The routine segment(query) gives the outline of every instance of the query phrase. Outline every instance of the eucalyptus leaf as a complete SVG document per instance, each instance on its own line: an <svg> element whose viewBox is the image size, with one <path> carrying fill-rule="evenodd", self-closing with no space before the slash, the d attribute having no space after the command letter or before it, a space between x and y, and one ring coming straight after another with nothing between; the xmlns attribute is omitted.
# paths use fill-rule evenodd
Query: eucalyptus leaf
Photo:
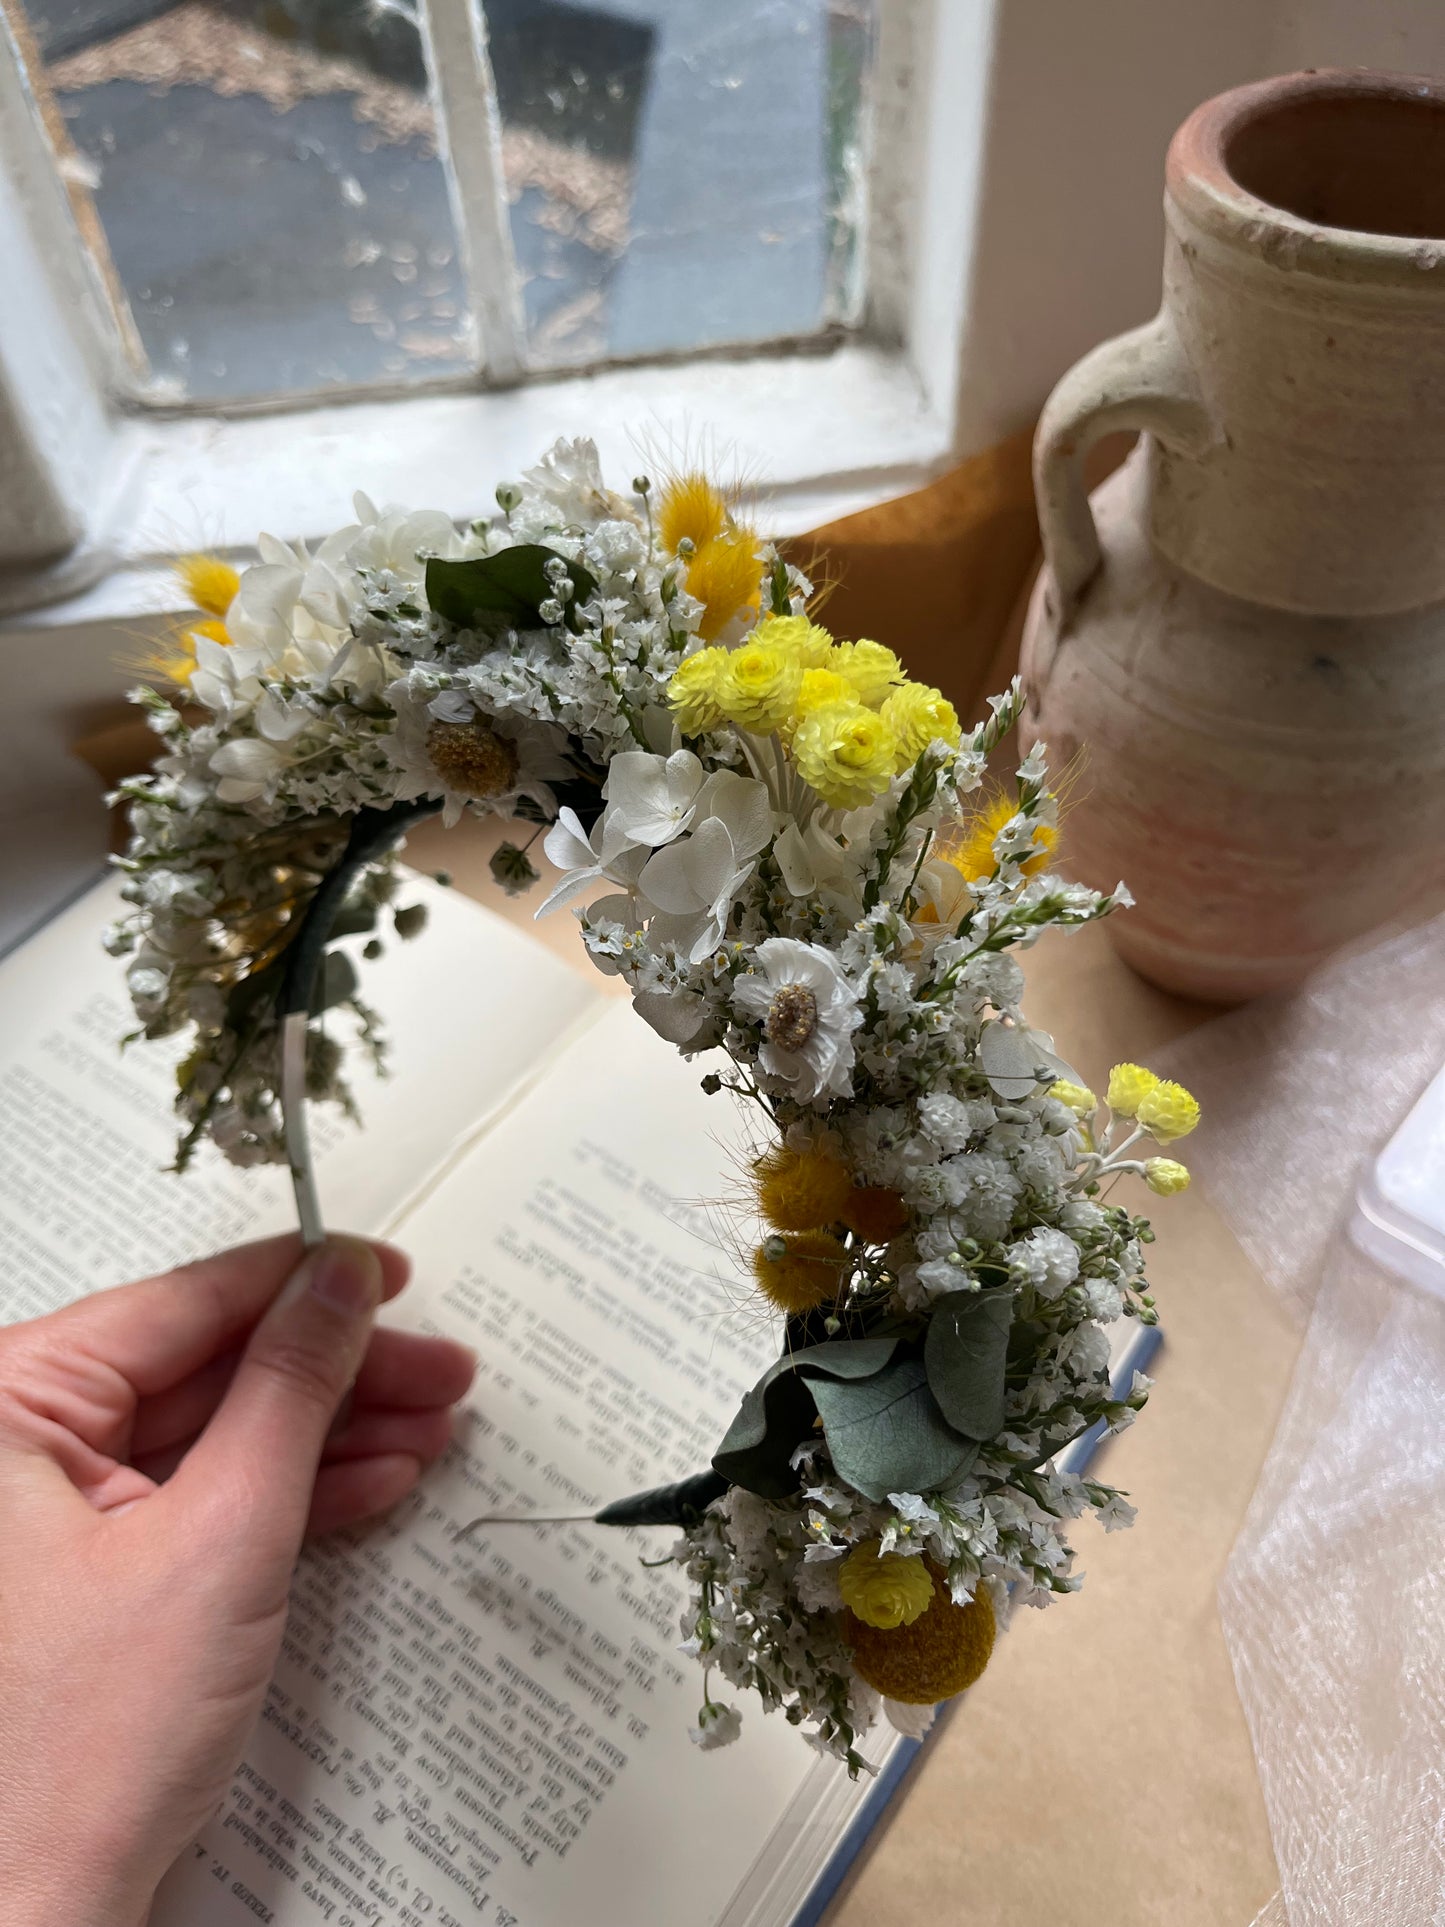
<svg viewBox="0 0 1445 1927"><path fill-rule="evenodd" d="M330 934L331 939L372 932L378 919L376 905L361 901L349 901L343 905L332 924Z"/></svg>
<svg viewBox="0 0 1445 1927"><path fill-rule="evenodd" d="M811 1387L832 1462L839 1475L875 1503L884 1500L892 1492L927 1492L953 1483L974 1464L981 1448L976 1441L959 1437L945 1422L930 1391L924 1361L914 1353L895 1357L882 1371L862 1379L817 1378Z"/></svg>
<svg viewBox="0 0 1445 1927"><path fill-rule="evenodd" d="M573 609L577 600L584 600L597 590L596 578L580 564L558 556L541 544L520 544L490 556L459 560L432 557L426 565L426 595L433 611L462 628L490 631L508 628L541 628L540 605L555 595L546 564L561 559L574 586L573 598L563 605L569 628L574 626Z"/></svg>
<svg viewBox="0 0 1445 1927"><path fill-rule="evenodd" d="M800 1480L789 1462L800 1444L813 1432L817 1413L812 1385L828 1378L865 1379L885 1368L898 1346L900 1333L865 1338L835 1340L801 1350L785 1352L746 1395L713 1460L714 1469L727 1480L767 1499L782 1499L795 1492Z"/></svg>
<svg viewBox="0 0 1445 1927"><path fill-rule="evenodd" d="M952 1429L980 1442L995 1437L1003 1428L1005 1411L1005 1381L1012 1316L1012 1291L953 1292L935 1301L924 1346L924 1360L928 1384L942 1414Z"/></svg>

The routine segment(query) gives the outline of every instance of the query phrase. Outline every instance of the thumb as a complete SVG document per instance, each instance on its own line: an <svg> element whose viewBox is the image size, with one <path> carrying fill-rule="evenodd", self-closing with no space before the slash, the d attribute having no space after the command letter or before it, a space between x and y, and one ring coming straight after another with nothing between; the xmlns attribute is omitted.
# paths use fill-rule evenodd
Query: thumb
<svg viewBox="0 0 1445 1927"><path fill-rule="evenodd" d="M306 1254L253 1331L224 1400L166 1488L183 1508L198 1504L217 1511L226 1538L240 1550L254 1570L276 1560L289 1572L302 1542L322 1450L338 1409L362 1364L383 1290L383 1270L375 1249L358 1238L334 1237Z"/></svg>

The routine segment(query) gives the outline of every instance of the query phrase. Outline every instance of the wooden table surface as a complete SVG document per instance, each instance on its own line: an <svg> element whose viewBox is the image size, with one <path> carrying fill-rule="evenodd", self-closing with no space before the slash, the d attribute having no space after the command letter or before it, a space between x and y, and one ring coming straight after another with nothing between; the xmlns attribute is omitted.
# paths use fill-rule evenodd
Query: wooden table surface
<svg viewBox="0 0 1445 1927"><path fill-rule="evenodd" d="M828 1927L1180 1927L1247 1927L1278 1885L1249 1739L1217 1616L1216 1587L1273 1434L1301 1336L1203 1196L1196 1190L1157 1204L1150 1270L1166 1335L1153 1401L1137 1425L1107 1448L1107 1476L1128 1491L1141 1516L1132 1530L1111 1535L1079 1522L1083 1591L1043 1612L1023 1612L980 1683L935 1740L829 1912ZM1212 1013L1150 988L1118 961L1101 926L1048 937L1026 958L1029 1016L1093 1082L1121 1057L1143 1061ZM501 832L474 824L444 834L430 823L412 838L406 855L422 869L447 868L458 886L518 922L530 922L538 895L508 902L489 880L486 858ZM581 969L591 970L566 911L534 926L537 935Z"/></svg>

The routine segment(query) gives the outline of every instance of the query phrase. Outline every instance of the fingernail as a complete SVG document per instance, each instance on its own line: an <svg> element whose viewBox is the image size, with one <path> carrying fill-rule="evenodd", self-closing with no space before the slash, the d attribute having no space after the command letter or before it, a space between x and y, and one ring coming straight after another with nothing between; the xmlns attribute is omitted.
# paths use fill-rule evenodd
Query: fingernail
<svg viewBox="0 0 1445 1927"><path fill-rule="evenodd" d="M309 1259L309 1291L336 1312L354 1316L374 1310L380 1301L383 1282L380 1262L371 1247L360 1239L332 1238Z"/></svg>

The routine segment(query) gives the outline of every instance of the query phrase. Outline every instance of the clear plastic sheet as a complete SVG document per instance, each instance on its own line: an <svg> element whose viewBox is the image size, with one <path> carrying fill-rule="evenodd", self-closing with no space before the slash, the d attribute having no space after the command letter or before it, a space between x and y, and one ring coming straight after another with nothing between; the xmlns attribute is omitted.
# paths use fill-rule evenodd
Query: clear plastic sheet
<svg viewBox="0 0 1445 1927"><path fill-rule="evenodd" d="M1279 1429L1220 1587L1221 1615L1257 1758L1283 1888L1252 1927L1445 1927L1445 1306L1356 1252L1346 1230L1360 1171L1374 1158L1445 1056L1445 918L1334 963L1295 996L1267 999L1202 1028L1174 1052L1168 1069L1199 1095L1209 1120L1188 1160L1261 1272L1310 1322Z"/></svg>

